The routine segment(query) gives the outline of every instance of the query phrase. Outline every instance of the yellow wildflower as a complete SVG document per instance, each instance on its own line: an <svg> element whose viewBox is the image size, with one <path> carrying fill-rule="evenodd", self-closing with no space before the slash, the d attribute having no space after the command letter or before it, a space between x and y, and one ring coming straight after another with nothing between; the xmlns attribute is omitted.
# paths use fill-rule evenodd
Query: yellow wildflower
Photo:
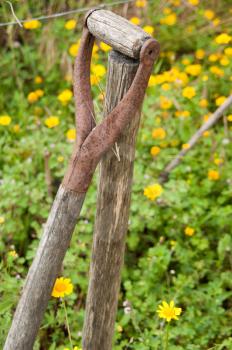
<svg viewBox="0 0 232 350"><path fill-rule="evenodd" d="M220 55L219 53L215 53L210 55L209 56L208 58L210 62L216 62L218 59L219 61Z"/></svg>
<svg viewBox="0 0 232 350"><path fill-rule="evenodd" d="M57 278L54 285L52 293L52 296L56 298L61 298L67 295L70 295L73 291L73 286L70 279L69 278L59 277L61 278Z"/></svg>
<svg viewBox="0 0 232 350"><path fill-rule="evenodd" d="M66 21L65 26L64 25L65 29L69 30L72 30L76 27L77 21L73 19L69 19L71 20Z"/></svg>
<svg viewBox="0 0 232 350"><path fill-rule="evenodd" d="M156 77L153 75L151 75L149 79L148 85L149 87L157 85L156 84Z"/></svg>
<svg viewBox="0 0 232 350"><path fill-rule="evenodd" d="M58 162L62 163L64 161L64 157L62 156L58 156L57 159Z"/></svg>
<svg viewBox="0 0 232 350"><path fill-rule="evenodd" d="M217 66L211 66L210 68L210 72L220 77L223 77L224 75L224 71L220 68Z"/></svg>
<svg viewBox="0 0 232 350"><path fill-rule="evenodd" d="M166 131L162 128L155 128L157 129L153 129L152 134L152 138L156 139L160 139L161 140L165 138L166 136Z"/></svg>
<svg viewBox="0 0 232 350"><path fill-rule="evenodd" d="M11 117L7 115L2 115L4 116L0 116L0 125L4 126L8 126L11 122Z"/></svg>
<svg viewBox="0 0 232 350"><path fill-rule="evenodd" d="M193 76L198 76L201 72L201 65L197 64L192 64L194 65L190 65L185 68L185 72Z"/></svg>
<svg viewBox="0 0 232 350"><path fill-rule="evenodd" d="M104 76L106 73L106 69L103 65L99 64L95 65L92 65L91 68L92 72L95 76L100 78Z"/></svg>
<svg viewBox="0 0 232 350"><path fill-rule="evenodd" d="M18 256L17 252L14 250L12 250L8 252L8 255L14 258L17 258Z"/></svg>
<svg viewBox="0 0 232 350"><path fill-rule="evenodd" d="M203 134L203 137L208 137L210 135L210 131L206 130L208 131L203 132L202 136Z"/></svg>
<svg viewBox="0 0 232 350"><path fill-rule="evenodd" d="M139 8L143 8L147 5L147 1L145 0L137 0L135 4L135 6Z"/></svg>
<svg viewBox="0 0 232 350"><path fill-rule="evenodd" d="M224 163L224 160L220 158L215 158L214 161L215 166L216 165L220 165Z"/></svg>
<svg viewBox="0 0 232 350"><path fill-rule="evenodd" d="M73 129L69 129L66 134L67 139L72 142L75 141L76 137L76 131L73 127Z"/></svg>
<svg viewBox="0 0 232 350"><path fill-rule="evenodd" d="M37 84L41 84L43 82L43 78L41 76L37 76L34 78L34 82Z"/></svg>
<svg viewBox="0 0 232 350"><path fill-rule="evenodd" d="M165 83L161 86L162 90L166 91L170 90L170 84L166 83Z"/></svg>
<svg viewBox="0 0 232 350"><path fill-rule="evenodd" d="M20 130L20 125L19 124L15 124L13 127L13 131L16 133L18 133Z"/></svg>
<svg viewBox="0 0 232 350"><path fill-rule="evenodd" d="M183 150L186 150L190 148L190 146L187 142L186 144L183 144L182 147Z"/></svg>
<svg viewBox="0 0 232 350"><path fill-rule="evenodd" d="M214 11L210 10L211 9L206 9L204 12L204 17L209 20L212 20L215 16L215 15Z"/></svg>
<svg viewBox="0 0 232 350"><path fill-rule="evenodd" d="M211 169L211 170L208 171L208 179L214 181L215 181L219 180L220 176L219 172L216 170Z"/></svg>
<svg viewBox="0 0 232 350"><path fill-rule="evenodd" d="M195 233L195 229L191 227L187 226L184 231L185 235L190 236L191 236Z"/></svg>
<svg viewBox="0 0 232 350"><path fill-rule="evenodd" d="M221 21L220 20L219 18L215 18L212 22L213 26L215 26L215 27L219 25Z"/></svg>
<svg viewBox="0 0 232 350"><path fill-rule="evenodd" d="M169 25L170 26L175 25L177 21L177 17L175 13L172 13L160 19L160 23L163 24Z"/></svg>
<svg viewBox="0 0 232 350"><path fill-rule="evenodd" d="M157 156L160 152L160 147L156 146L153 146L150 151L151 155L153 156Z"/></svg>
<svg viewBox="0 0 232 350"><path fill-rule="evenodd" d="M163 301L161 305L158 306L157 312L160 318L164 318L167 322L170 322L172 319L177 320L178 320L178 316L181 314L182 310L181 308L174 307L174 301L171 301L169 305L166 301Z"/></svg>
<svg viewBox="0 0 232 350"><path fill-rule="evenodd" d="M227 116L227 120L231 122L232 122L232 114L231 114Z"/></svg>
<svg viewBox="0 0 232 350"><path fill-rule="evenodd" d="M186 98L191 99L196 95L196 91L194 87L189 86L185 87L182 91L182 96Z"/></svg>
<svg viewBox="0 0 232 350"><path fill-rule="evenodd" d="M226 66L230 64L230 60L225 56L224 56L220 59L220 63L222 66Z"/></svg>
<svg viewBox="0 0 232 350"><path fill-rule="evenodd" d="M39 97L36 92L30 92L27 97L27 99L29 103L33 103L37 101L38 101Z"/></svg>
<svg viewBox="0 0 232 350"><path fill-rule="evenodd" d="M164 110L169 109L172 107L172 101L168 99L168 98L164 96L160 96L160 105L161 109L166 109Z"/></svg>
<svg viewBox="0 0 232 350"><path fill-rule="evenodd" d="M152 35L154 32L154 27L150 26L151 25L147 25L143 27L143 30L149 34Z"/></svg>
<svg viewBox="0 0 232 350"><path fill-rule="evenodd" d="M111 46L110 46L103 42L100 43L100 48L105 52L107 52L111 50Z"/></svg>
<svg viewBox="0 0 232 350"><path fill-rule="evenodd" d="M218 44L228 44L231 40L232 37L226 33L223 33L219 35L215 38L215 42Z"/></svg>
<svg viewBox="0 0 232 350"><path fill-rule="evenodd" d="M216 106L220 106L225 102L226 98L225 96L221 96L219 97L215 100Z"/></svg>
<svg viewBox="0 0 232 350"><path fill-rule="evenodd" d="M203 49L199 49L197 50L196 50L195 54L196 58L200 60L204 58L205 56L205 51Z"/></svg>
<svg viewBox="0 0 232 350"><path fill-rule="evenodd" d="M30 20L32 21L28 21L23 23L23 27L28 30L33 30L39 28L41 26L41 22L37 20Z"/></svg>
<svg viewBox="0 0 232 350"><path fill-rule="evenodd" d="M199 4L199 0L187 0L189 4L191 4L193 6L197 6Z"/></svg>
<svg viewBox="0 0 232 350"><path fill-rule="evenodd" d="M65 105L72 99L73 95L72 91L70 89L66 89L62 91L58 96L59 97L57 97L60 102L64 105Z"/></svg>
<svg viewBox="0 0 232 350"><path fill-rule="evenodd" d="M38 89L33 92L39 97L39 98L43 96L44 95L44 91L42 89Z"/></svg>
<svg viewBox="0 0 232 350"><path fill-rule="evenodd" d="M138 17L132 17L131 19L130 17L130 22L136 25L139 25L141 21L140 20Z"/></svg>
<svg viewBox="0 0 232 350"><path fill-rule="evenodd" d="M205 108L208 106L208 100L206 99L201 99L199 103L200 107Z"/></svg>
<svg viewBox="0 0 232 350"><path fill-rule="evenodd" d="M190 60L187 58L183 58L181 62L183 65L189 65L190 64Z"/></svg>
<svg viewBox="0 0 232 350"><path fill-rule="evenodd" d="M203 75L202 80L204 82L208 81L208 76L207 75Z"/></svg>
<svg viewBox="0 0 232 350"><path fill-rule="evenodd" d="M179 110L175 112L175 115L176 117L185 118L190 116L190 112L186 110L182 111L179 111Z"/></svg>
<svg viewBox="0 0 232 350"><path fill-rule="evenodd" d="M72 44L69 48L69 54L74 57L77 55L80 44L79 41L78 43Z"/></svg>
<svg viewBox="0 0 232 350"><path fill-rule="evenodd" d="M232 57L232 47L228 47L224 49L225 56L226 55L230 57Z"/></svg>
<svg viewBox="0 0 232 350"><path fill-rule="evenodd" d="M0 224L2 224L6 221L5 220L3 216L0 216Z"/></svg>
<svg viewBox="0 0 232 350"><path fill-rule="evenodd" d="M55 116L50 116L50 117L45 119L44 124L49 128L53 128L57 126L58 124L59 126L59 118Z"/></svg>
<svg viewBox="0 0 232 350"><path fill-rule="evenodd" d="M100 81L99 77L98 77L95 75L91 74L90 77L91 86L92 85L98 85Z"/></svg>
<svg viewBox="0 0 232 350"><path fill-rule="evenodd" d="M144 195L149 199L153 201L154 200L162 194L163 190L162 186L158 184L154 184L149 186L144 189Z"/></svg>

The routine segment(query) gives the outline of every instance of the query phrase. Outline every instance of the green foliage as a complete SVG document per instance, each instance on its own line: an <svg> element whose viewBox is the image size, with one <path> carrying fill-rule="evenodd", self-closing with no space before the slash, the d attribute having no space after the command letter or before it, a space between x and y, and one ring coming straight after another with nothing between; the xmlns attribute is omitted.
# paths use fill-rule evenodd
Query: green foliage
<svg viewBox="0 0 232 350"><path fill-rule="evenodd" d="M161 55L154 69L144 103L142 120L137 143L131 208L126 251L115 334L115 349L161 350L165 325L155 311L162 300L173 300L183 311L178 321L172 321L170 329L170 350L232 350L231 326L232 306L232 255L231 222L232 174L231 118L226 119L232 110L226 112L223 119L185 157L180 164L171 174L161 196L152 202L143 194L144 188L158 182L158 176L165 166L180 150L202 123L204 115L211 114L216 108L216 98L230 95L231 57L224 54L225 45L215 44L215 37L221 33L231 34L229 26L229 5L227 1L214 2L214 17L211 21L204 17L205 10L213 8L210 1L203 1L197 6L191 5L191 1L181 2L169 0L162 11L159 3L155 1L149 3L146 10L130 5L128 18L138 15L142 25L154 25L155 33L161 44ZM23 281L33 258L52 202L45 174L50 170L53 182L52 198L61 181L71 153L72 143L66 132L74 128L74 101L62 104L57 97L65 89L73 89L70 77L74 58L68 49L80 38L82 17L76 17L78 21L76 29L67 31L64 18L43 22L40 28L33 30L21 29L17 26L1 29L0 96L0 116L10 115L12 121L8 126L0 125L0 249L1 255L0 272L0 345L4 342ZM74 344L80 347L88 280L88 276L96 201L96 179L93 180L69 249L64 260L63 276L71 278L74 288L74 293L67 298L67 310ZM34 349L62 350L69 346L64 311L59 300L51 299ZM65 10L65 2L48 1L47 7L40 2L30 5L32 15ZM99 74L97 64L106 67L107 54L98 48L93 59L93 74ZM99 98L106 79L101 77L100 87L94 83L93 94L98 113L103 113ZM21 19L28 14L30 4L15 2L15 11ZM185 72L187 65L196 64L201 65L201 72L195 76ZM185 98L182 93L185 86L193 86L197 94L192 98ZM44 122L51 116L59 117L59 124L51 129ZM43 95L34 102L29 101L28 94L39 89L43 91ZM165 129L166 137L162 139L152 137L152 131L158 128ZM176 15L176 23L169 25L162 22L170 13ZM6 3L1 8L1 18L5 21L10 20ZM212 180L208 174L209 169L217 170L220 179ZM162 151L154 158L150 152L152 146L157 146ZM164 96L172 105L164 109L160 101ZM198 49L203 49L205 55L201 60L195 56ZM218 75L212 72L212 66L216 66L223 71ZM185 235L186 226L195 231L192 236ZM69 8L76 8L78 2L68 1ZM189 111L188 117L177 116L178 112ZM45 154L49 154L49 170L45 165ZM206 98L209 104L205 107L199 102ZM227 57L230 61L226 66L220 62ZM34 81L39 75L43 79L39 84ZM211 61L210 55L216 55L216 62ZM223 163L217 164L216 159L222 159ZM219 17L220 24L213 23ZM161 82L166 73L167 79Z"/></svg>

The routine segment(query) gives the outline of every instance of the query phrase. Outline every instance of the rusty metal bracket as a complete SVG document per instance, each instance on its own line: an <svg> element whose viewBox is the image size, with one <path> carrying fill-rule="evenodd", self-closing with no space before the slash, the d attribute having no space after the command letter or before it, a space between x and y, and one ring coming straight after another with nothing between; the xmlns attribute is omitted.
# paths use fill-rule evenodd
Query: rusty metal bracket
<svg viewBox="0 0 232 350"><path fill-rule="evenodd" d="M143 101L149 78L151 74L154 62L159 54L159 43L153 38L147 39L144 43L140 52L140 62L137 72L130 88L127 93L114 109L97 127L94 120L94 108L91 95L90 72L90 67L92 51L95 37L89 31L86 22L85 24L78 53L75 63L74 72L74 88L77 138L69 165L62 184L66 188L79 193L85 193L90 185L94 172L99 161L102 156L115 142L124 128L134 116L136 112L140 107ZM92 15L89 12L87 16Z"/></svg>

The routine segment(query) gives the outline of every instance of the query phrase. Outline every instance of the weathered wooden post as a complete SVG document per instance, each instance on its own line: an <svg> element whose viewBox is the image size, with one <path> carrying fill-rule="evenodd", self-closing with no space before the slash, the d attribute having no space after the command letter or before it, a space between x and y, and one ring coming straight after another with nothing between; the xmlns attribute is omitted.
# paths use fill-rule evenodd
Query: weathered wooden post
<svg viewBox="0 0 232 350"><path fill-rule="evenodd" d="M152 69L154 61L159 51L159 45L156 40L152 39L143 31L120 17L108 11L94 9L87 15L81 42L74 69L74 91L76 106L76 123L78 130L77 139L69 165L63 181L58 191L52 207L34 260L29 270L21 296L3 350L33 350L33 345L49 300L55 280L60 272L64 257L70 243L71 237L95 169L102 156L113 146L122 132L140 108ZM121 52L135 58L139 58L139 66L130 88L124 97L111 112L103 120L99 125L95 126L93 103L91 97L90 74L90 64L94 38L93 34ZM91 349L97 349L94 345ZM95 25L91 26L96 21Z"/></svg>
<svg viewBox="0 0 232 350"><path fill-rule="evenodd" d="M86 306L86 312L83 333L83 350L112 350L112 344L121 278L121 269L124 261L125 241L128 225L132 179L136 137L140 120L140 108L135 110L131 121L123 131L117 141L116 148L118 155L111 148L103 157L100 163L100 179L98 189L97 209L95 221L89 284ZM138 53L126 52L128 44L122 34L130 32L130 28L124 19L118 18L116 23L118 24L117 30L121 35L116 36L123 46L123 50L129 57L116 51L110 52L108 63L108 72L104 116L110 113L128 91L130 87L139 65ZM97 36L104 39L104 31L108 30L112 32L114 23L109 20L107 12L100 11L93 14L89 19L91 29L95 31ZM131 34L131 41L136 43L136 35ZM137 42L139 52L144 42ZM141 34L141 28L135 27L137 31ZM120 46L118 50L122 51Z"/></svg>

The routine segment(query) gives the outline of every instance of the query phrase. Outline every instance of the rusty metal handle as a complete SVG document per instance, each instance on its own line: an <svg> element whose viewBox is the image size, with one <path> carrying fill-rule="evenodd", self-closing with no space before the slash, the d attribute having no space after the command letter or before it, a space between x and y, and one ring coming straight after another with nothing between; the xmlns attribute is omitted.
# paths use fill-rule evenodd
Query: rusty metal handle
<svg viewBox="0 0 232 350"><path fill-rule="evenodd" d="M74 82L74 91L76 102L76 116L77 140L68 169L63 181L63 186L68 189L81 193L85 193L89 186L96 167L101 157L115 142L126 125L133 117L142 104L149 78L153 68L153 64L159 53L159 44L156 40L151 38L145 41L140 52L140 63L136 75L130 88L125 96L109 115L98 125L95 128L94 117L94 109L91 96L90 73L90 64L94 38L86 25L84 28L81 42L75 65Z"/></svg>

